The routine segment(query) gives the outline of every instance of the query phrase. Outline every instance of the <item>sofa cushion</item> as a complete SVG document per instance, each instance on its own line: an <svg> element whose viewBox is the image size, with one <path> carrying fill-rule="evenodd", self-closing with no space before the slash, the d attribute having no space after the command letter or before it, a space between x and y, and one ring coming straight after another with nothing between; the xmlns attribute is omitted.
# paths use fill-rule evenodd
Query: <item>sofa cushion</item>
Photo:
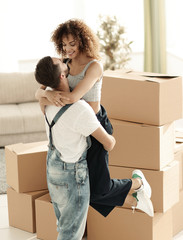
<svg viewBox="0 0 183 240"><path fill-rule="evenodd" d="M44 116L41 111L38 102L29 102L31 103L12 104L8 104L0 105L0 134L3 135L8 134L27 133L45 131L45 125Z"/></svg>
<svg viewBox="0 0 183 240"><path fill-rule="evenodd" d="M16 103L29 102L36 101L35 97L35 93L39 86L35 79L34 74L33 72L29 73L20 73L16 72L18 73L0 73L0 104L12 103Z"/></svg>

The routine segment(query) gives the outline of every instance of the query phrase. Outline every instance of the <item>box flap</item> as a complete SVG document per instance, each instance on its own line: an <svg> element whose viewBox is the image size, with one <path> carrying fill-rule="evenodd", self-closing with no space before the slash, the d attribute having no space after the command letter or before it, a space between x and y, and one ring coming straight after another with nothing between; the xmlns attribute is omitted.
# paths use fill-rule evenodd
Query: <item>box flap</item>
<svg viewBox="0 0 183 240"><path fill-rule="evenodd" d="M175 139L176 143L183 143L183 132L179 131L175 131Z"/></svg>
<svg viewBox="0 0 183 240"><path fill-rule="evenodd" d="M38 152L44 152L48 150L48 141L44 141L44 142L27 143L25 144L21 143L7 146L10 150L18 155L22 154L26 154Z"/></svg>
<svg viewBox="0 0 183 240"><path fill-rule="evenodd" d="M120 69L116 70L107 70L104 72L104 76L107 77L117 77L134 80L146 81L148 82L159 83L164 82L164 80L174 79L175 78L180 77L178 76L171 75L165 74L156 73L146 72L139 72L128 69Z"/></svg>
<svg viewBox="0 0 183 240"><path fill-rule="evenodd" d="M42 201L51 203L51 201L50 194L48 193L46 194L45 194L42 196L36 199L36 201Z"/></svg>
<svg viewBox="0 0 183 240"><path fill-rule="evenodd" d="M183 143L183 139L181 138L176 138L176 143Z"/></svg>
<svg viewBox="0 0 183 240"><path fill-rule="evenodd" d="M168 78L166 79L171 78L176 78L179 76L164 74L158 73L144 72L135 72L138 74L142 76L154 78Z"/></svg>
<svg viewBox="0 0 183 240"><path fill-rule="evenodd" d="M48 147L47 144L43 144L45 145L35 147L31 147L27 149L23 149L18 153L21 154L26 154L40 152L44 152L48 151Z"/></svg>
<svg viewBox="0 0 183 240"><path fill-rule="evenodd" d="M175 131L175 137L178 138L182 138L183 140L183 132L181 131Z"/></svg>
<svg viewBox="0 0 183 240"><path fill-rule="evenodd" d="M143 76L132 74L131 75L131 71L129 72L124 72L123 70L119 70L111 71L113 70L109 70L105 71L103 76L106 77L119 78L133 80L143 81L145 80Z"/></svg>
<svg viewBox="0 0 183 240"><path fill-rule="evenodd" d="M4 148L11 150L9 151L11 151L15 153L19 152L22 148L23 147L23 143L16 143L18 144L9 145Z"/></svg>

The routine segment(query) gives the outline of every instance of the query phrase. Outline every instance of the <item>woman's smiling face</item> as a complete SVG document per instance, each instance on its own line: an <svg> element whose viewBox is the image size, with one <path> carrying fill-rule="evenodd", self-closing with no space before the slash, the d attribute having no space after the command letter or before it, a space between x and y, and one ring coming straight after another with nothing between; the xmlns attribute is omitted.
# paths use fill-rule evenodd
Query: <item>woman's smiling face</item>
<svg viewBox="0 0 183 240"><path fill-rule="evenodd" d="M77 55L78 57L79 51L79 45L78 43L70 33L68 36L64 36L62 39L62 43L63 49L65 53L68 57L68 58L72 59L76 57Z"/></svg>

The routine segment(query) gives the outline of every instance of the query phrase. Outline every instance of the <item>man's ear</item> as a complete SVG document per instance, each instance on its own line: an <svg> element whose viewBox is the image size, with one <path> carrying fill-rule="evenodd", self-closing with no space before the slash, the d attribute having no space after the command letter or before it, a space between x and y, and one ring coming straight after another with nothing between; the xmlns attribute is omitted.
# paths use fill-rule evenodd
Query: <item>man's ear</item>
<svg viewBox="0 0 183 240"><path fill-rule="evenodd" d="M60 80L61 79L65 78L65 74L62 73L60 76Z"/></svg>

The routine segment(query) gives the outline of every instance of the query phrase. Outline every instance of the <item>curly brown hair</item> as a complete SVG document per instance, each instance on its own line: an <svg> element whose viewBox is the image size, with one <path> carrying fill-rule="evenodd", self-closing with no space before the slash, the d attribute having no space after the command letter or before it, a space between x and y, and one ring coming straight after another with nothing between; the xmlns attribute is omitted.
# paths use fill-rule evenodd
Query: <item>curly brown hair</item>
<svg viewBox="0 0 183 240"><path fill-rule="evenodd" d="M72 35L75 40L79 43L79 51L82 53L86 53L87 56L92 58L99 59L100 59L99 52L99 42L98 38L94 32L81 20L77 19L71 19L59 25L58 26L53 33L51 39L54 43L57 53L63 55L61 56L66 57L66 54L64 50L63 51L63 46L62 41L63 37L67 37L70 33Z"/></svg>

